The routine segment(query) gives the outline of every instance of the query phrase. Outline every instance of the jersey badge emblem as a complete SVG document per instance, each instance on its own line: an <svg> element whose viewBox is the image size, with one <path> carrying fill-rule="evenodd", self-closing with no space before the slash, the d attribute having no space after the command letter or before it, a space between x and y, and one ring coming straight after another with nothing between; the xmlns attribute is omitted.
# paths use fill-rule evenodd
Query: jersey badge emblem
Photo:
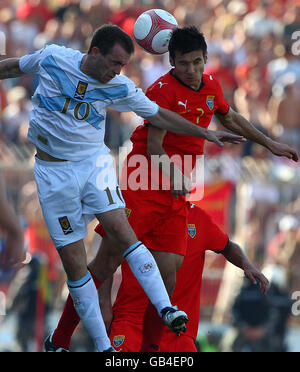
<svg viewBox="0 0 300 372"><path fill-rule="evenodd" d="M125 212L128 219L130 215L132 211L132 210L128 208L125 208Z"/></svg>
<svg viewBox="0 0 300 372"><path fill-rule="evenodd" d="M117 347L121 346L123 343L125 339L125 335L116 335L118 336L114 336L113 341L114 346Z"/></svg>
<svg viewBox="0 0 300 372"><path fill-rule="evenodd" d="M194 238L196 235L196 228L195 224L188 224L188 233L191 238Z"/></svg>
<svg viewBox="0 0 300 372"><path fill-rule="evenodd" d="M160 87L161 89L163 85L168 85L168 83L158 82L158 83Z"/></svg>
<svg viewBox="0 0 300 372"><path fill-rule="evenodd" d="M75 98L82 100L83 100L88 86L88 83L80 81L78 82L80 83L78 83L74 97Z"/></svg>
<svg viewBox="0 0 300 372"><path fill-rule="evenodd" d="M59 222L64 234L66 235L74 232L73 231L73 230L71 226L67 216L62 217L58 218Z"/></svg>
<svg viewBox="0 0 300 372"><path fill-rule="evenodd" d="M207 105L211 111L214 107L214 100L215 96L207 96L206 101Z"/></svg>

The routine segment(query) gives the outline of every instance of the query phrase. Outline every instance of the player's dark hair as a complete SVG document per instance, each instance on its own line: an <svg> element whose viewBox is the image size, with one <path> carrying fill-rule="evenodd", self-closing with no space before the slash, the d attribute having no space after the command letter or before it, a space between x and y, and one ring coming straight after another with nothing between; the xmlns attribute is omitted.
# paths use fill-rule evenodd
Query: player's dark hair
<svg viewBox="0 0 300 372"><path fill-rule="evenodd" d="M88 52L89 54L93 47L98 47L103 55L108 54L115 44L120 44L124 49L130 55L134 53L134 45L133 41L129 35L119 27L115 25L111 24L105 24L96 30L93 35Z"/></svg>
<svg viewBox="0 0 300 372"><path fill-rule="evenodd" d="M171 58L174 59L176 51L182 54L189 53L196 50L202 50L205 55L207 52L207 45L203 34L194 26L187 26L189 27L178 28L173 31L171 37L168 48Z"/></svg>

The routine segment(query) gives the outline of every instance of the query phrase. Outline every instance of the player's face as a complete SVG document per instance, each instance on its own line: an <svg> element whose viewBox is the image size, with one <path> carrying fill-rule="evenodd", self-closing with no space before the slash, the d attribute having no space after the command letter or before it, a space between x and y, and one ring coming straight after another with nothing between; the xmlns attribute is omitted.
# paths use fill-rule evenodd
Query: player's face
<svg viewBox="0 0 300 372"><path fill-rule="evenodd" d="M178 52L175 53L175 57L173 60L170 56L170 62L174 69L174 73L176 77L180 80L186 85L196 90L200 88L201 83L202 79L202 75L204 71L204 66L207 61L207 54L204 55L202 50L198 50L188 53L182 54Z"/></svg>
<svg viewBox="0 0 300 372"><path fill-rule="evenodd" d="M120 74L123 67L128 64L130 59L131 55L126 52L119 44L115 44L108 54L104 55L101 52L98 47L94 47L91 52L91 75L102 83L107 83L116 76Z"/></svg>

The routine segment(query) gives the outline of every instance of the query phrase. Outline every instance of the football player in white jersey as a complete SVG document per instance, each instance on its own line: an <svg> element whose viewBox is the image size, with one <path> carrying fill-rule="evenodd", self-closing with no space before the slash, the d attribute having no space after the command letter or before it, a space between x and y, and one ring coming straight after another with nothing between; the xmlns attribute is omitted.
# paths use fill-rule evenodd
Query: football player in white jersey
<svg viewBox="0 0 300 372"><path fill-rule="evenodd" d="M137 238L129 224L124 210L125 206L119 187L109 151L104 142L106 110L108 106L120 112L134 111L139 116L150 119L153 125L173 132L205 138L221 146L227 141L235 142L244 141L242 137L226 132L213 132L194 125L175 113L161 108L149 100L139 88L128 78L120 74L122 69L129 61L134 51L134 45L130 37L115 25L104 25L94 33L88 53L83 54L75 50L53 45L21 58L10 58L0 62L0 79L14 78L26 73L38 74L39 82L32 100L33 104L28 135L28 140L34 144L37 150L34 172L42 211L51 237L58 251L67 275L67 282L74 306L87 330L92 338L98 351L114 351L106 332L99 307L97 291L87 266L87 259L83 239L87 234L86 224L89 218L95 216L101 223L112 242L122 251L132 270L165 323L176 333L184 330L187 317L185 313L172 307L156 263L149 251ZM53 351L62 351L57 349L53 343Z"/></svg>

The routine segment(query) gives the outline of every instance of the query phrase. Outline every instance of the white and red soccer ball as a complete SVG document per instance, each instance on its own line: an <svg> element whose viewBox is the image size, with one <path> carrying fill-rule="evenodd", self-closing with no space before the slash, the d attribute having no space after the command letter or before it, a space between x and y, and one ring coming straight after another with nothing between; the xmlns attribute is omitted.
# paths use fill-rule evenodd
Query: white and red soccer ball
<svg viewBox="0 0 300 372"><path fill-rule="evenodd" d="M134 26L134 37L137 44L147 52L153 54L165 54L168 50L168 46L170 39L172 31L178 27L178 24L174 16L166 11L161 9L151 9L141 14L137 19Z"/></svg>

